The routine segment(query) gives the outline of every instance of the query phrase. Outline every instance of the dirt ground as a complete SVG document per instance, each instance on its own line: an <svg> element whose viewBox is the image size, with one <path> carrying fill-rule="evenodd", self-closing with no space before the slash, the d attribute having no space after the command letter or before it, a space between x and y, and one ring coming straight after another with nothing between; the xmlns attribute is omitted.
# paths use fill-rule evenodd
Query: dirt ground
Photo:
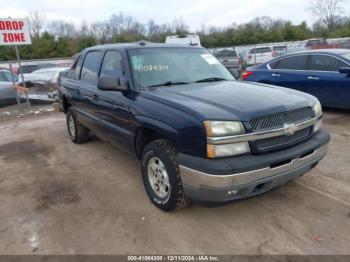
<svg viewBox="0 0 350 262"><path fill-rule="evenodd" d="M64 114L51 112L32 114L21 118L1 117L0 125L0 254L350 254L350 112L338 111L325 111L325 126L331 133L332 139L327 157L313 170L306 175L282 187L257 197L217 207L211 207L195 204L180 212L164 213L151 204L144 190L140 174L140 164L135 157L93 137L89 143L77 145L70 142L66 130Z"/></svg>

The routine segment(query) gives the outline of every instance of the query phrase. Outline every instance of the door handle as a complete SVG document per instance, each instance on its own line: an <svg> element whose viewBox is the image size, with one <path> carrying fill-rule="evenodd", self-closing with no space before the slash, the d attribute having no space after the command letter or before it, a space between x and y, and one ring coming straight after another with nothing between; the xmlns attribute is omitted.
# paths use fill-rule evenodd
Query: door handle
<svg viewBox="0 0 350 262"><path fill-rule="evenodd" d="M98 102L99 100L99 99L98 95L94 94L92 97L92 101L94 102Z"/></svg>
<svg viewBox="0 0 350 262"><path fill-rule="evenodd" d="M313 76L309 76L308 79L311 80L319 80L319 77Z"/></svg>
<svg viewBox="0 0 350 262"><path fill-rule="evenodd" d="M275 77L279 77L280 75L281 74L273 73L272 72L272 76Z"/></svg>
<svg viewBox="0 0 350 262"><path fill-rule="evenodd" d="M75 89L75 91L74 91L76 95L80 95L80 90Z"/></svg>

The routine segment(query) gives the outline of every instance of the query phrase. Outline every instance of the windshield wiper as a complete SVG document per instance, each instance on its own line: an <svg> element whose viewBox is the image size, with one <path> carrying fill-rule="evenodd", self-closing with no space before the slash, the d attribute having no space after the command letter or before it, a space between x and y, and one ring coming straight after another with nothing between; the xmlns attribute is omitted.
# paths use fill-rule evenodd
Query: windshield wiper
<svg viewBox="0 0 350 262"><path fill-rule="evenodd" d="M168 81L163 83L162 83L148 86L148 88L154 87L167 86L177 85L181 85L190 84L186 82L176 81L178 82L174 81Z"/></svg>
<svg viewBox="0 0 350 262"><path fill-rule="evenodd" d="M206 82L210 82L225 81L231 81L228 79L216 77L212 77L208 78L202 79L195 81L195 83Z"/></svg>

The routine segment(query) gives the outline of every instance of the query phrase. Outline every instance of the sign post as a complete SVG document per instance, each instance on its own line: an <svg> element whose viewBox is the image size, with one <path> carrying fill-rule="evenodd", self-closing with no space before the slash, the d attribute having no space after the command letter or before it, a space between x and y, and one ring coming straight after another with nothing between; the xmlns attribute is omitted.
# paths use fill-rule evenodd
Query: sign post
<svg viewBox="0 0 350 262"><path fill-rule="evenodd" d="M12 65L13 64L9 63L9 68L11 72L12 81L14 88L16 85L16 78L15 78L13 70ZM20 106L20 97L19 97L17 89L16 90L16 100L18 105ZM22 114L22 110L21 108L21 112Z"/></svg>
<svg viewBox="0 0 350 262"><path fill-rule="evenodd" d="M15 46L16 56L19 67L19 69L23 83L23 87L26 89L25 94L28 107L29 111L31 110L28 95L24 78L23 73L20 57L18 45L30 45L31 43L30 33L28 21L24 19L0 18L0 45L11 46ZM13 87L16 88L16 86Z"/></svg>

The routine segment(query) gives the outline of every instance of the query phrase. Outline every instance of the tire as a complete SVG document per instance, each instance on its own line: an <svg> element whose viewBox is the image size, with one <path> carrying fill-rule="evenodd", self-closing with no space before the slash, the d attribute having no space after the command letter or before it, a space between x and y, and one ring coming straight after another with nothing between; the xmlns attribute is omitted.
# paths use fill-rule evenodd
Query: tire
<svg viewBox="0 0 350 262"><path fill-rule="evenodd" d="M169 141L161 139L163 140L156 140L148 144L143 151L141 164L143 181L148 196L154 205L164 211L171 211L181 209L187 207L190 201L183 191L179 167L176 158L176 151ZM166 189L168 185L168 189Z"/></svg>
<svg viewBox="0 0 350 262"><path fill-rule="evenodd" d="M76 115L72 107L69 107L67 111L66 118L67 127L69 136L72 142L79 144L86 142L89 138L89 130L80 124L79 124L77 120Z"/></svg>

